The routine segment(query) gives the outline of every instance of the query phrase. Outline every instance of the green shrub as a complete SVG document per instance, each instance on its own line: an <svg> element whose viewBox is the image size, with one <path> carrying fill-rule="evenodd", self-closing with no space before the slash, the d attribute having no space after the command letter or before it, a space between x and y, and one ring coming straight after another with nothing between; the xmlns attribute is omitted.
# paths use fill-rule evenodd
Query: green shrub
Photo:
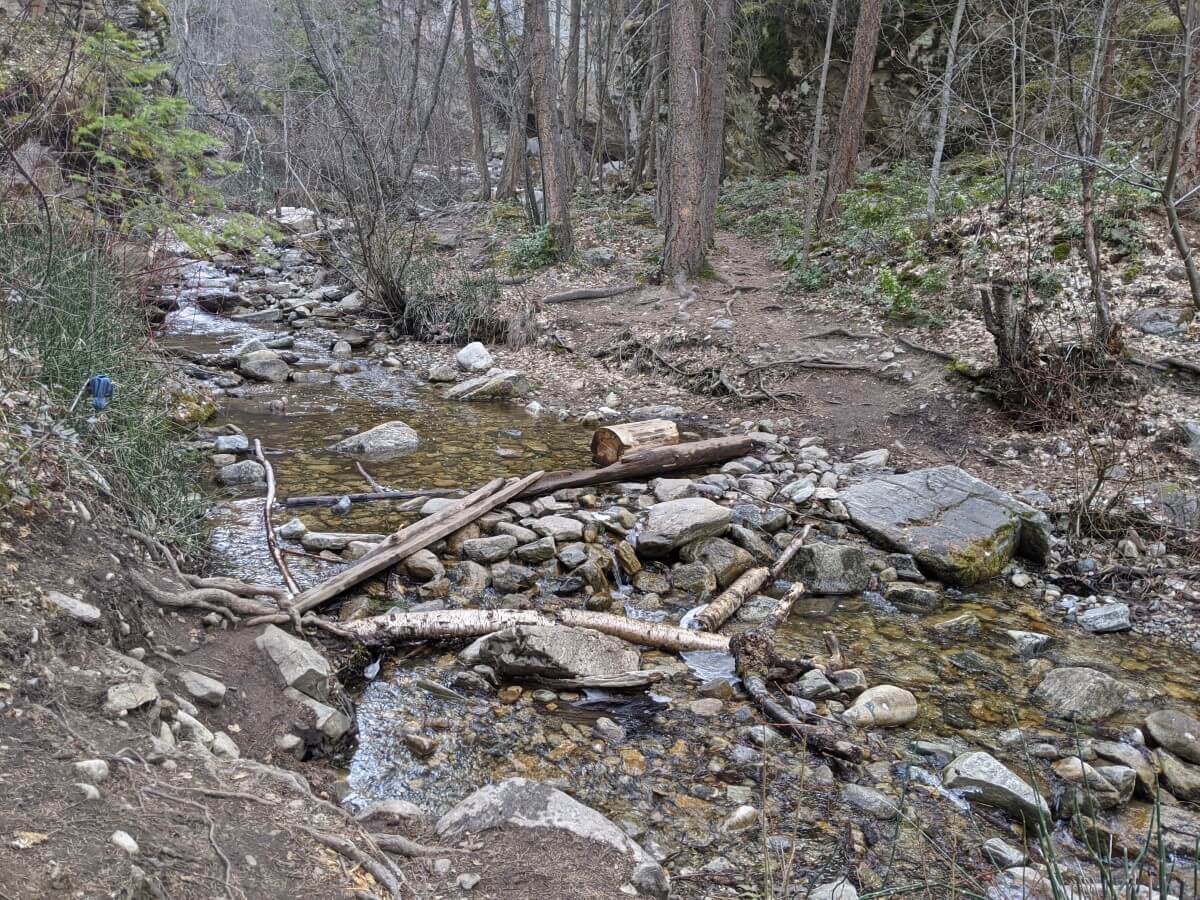
<svg viewBox="0 0 1200 900"><path fill-rule="evenodd" d="M165 385L161 367L145 349L147 324L131 291L98 248L57 235L48 258L46 235L28 227L0 227L0 293L20 298L8 304L0 321L0 336L8 345L24 348L40 360L40 379L64 407L72 404L91 375L108 374L116 385L114 401L89 424L93 411L87 400L81 398L67 422L82 435L89 461L112 488L113 499L134 519L160 536L193 546L201 533L202 510L191 475L197 466L180 447L174 422L175 400Z"/></svg>
<svg viewBox="0 0 1200 900"><path fill-rule="evenodd" d="M515 272L528 272L546 268L555 264L559 260L552 231L547 223L532 232L517 238L510 243L505 253L509 268Z"/></svg>
<svg viewBox="0 0 1200 900"><path fill-rule="evenodd" d="M891 269L885 267L880 270L877 288L879 294L887 304L886 317L904 324L915 325L940 325L940 318L924 307L918 300L910 287L894 274Z"/></svg>

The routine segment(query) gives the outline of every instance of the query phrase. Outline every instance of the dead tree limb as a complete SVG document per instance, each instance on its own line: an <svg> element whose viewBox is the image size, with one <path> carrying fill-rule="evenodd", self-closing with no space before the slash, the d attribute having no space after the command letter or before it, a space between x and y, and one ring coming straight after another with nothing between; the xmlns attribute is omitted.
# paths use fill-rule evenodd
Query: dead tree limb
<svg viewBox="0 0 1200 900"><path fill-rule="evenodd" d="M402 876L390 862L378 860L361 849L349 839L329 834L301 825L300 827L316 841L363 868L396 899L404 895L401 886Z"/></svg>
<svg viewBox="0 0 1200 900"><path fill-rule="evenodd" d="M322 495L302 496L285 498L279 501L281 506L287 509L326 506L333 506L344 497L348 497L352 503L406 500L420 498L456 497L462 494L462 490L452 489L423 489L419 490L386 490L338 495Z"/></svg>
<svg viewBox="0 0 1200 900"><path fill-rule="evenodd" d="M290 572L285 559L279 548L272 520L272 511L276 494L276 483L272 465L263 453L260 440L256 438L253 443L254 457L264 469L267 485L267 491L263 508L263 518L267 548L288 590L288 600L299 593L299 587Z"/></svg>
<svg viewBox="0 0 1200 900"><path fill-rule="evenodd" d="M611 287L591 288L579 288L548 295L542 298L542 303L548 305L588 299L600 299L619 295L636 289L637 285L631 284Z"/></svg>
<svg viewBox="0 0 1200 900"><path fill-rule="evenodd" d="M502 487L503 479L495 479L462 500L394 533L382 542L375 550L335 576L307 590L296 598L293 607L300 614L315 608L340 593L469 524L485 513L518 496L543 477L544 473L539 471Z"/></svg>
<svg viewBox="0 0 1200 900"><path fill-rule="evenodd" d="M709 632L716 631L742 606L746 599L758 592L766 582L771 572L767 567L756 567L747 571L740 576L721 594L704 608L696 617L695 622L698 629Z"/></svg>
<svg viewBox="0 0 1200 900"><path fill-rule="evenodd" d="M623 616L577 609L562 609L556 616L563 625L588 628L621 638L631 643L676 651L708 650L728 651L729 639L725 636L700 632L668 625L631 619Z"/></svg>

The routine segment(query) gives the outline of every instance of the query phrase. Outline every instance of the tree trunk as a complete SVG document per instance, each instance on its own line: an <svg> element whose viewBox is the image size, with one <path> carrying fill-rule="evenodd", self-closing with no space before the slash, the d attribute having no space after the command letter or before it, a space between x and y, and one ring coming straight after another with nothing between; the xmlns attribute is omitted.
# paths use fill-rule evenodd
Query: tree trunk
<svg viewBox="0 0 1200 900"><path fill-rule="evenodd" d="M495 194L496 200L511 200L516 198L527 158L526 126L529 114L531 73L529 63L531 56L530 47L531 41L528 27L522 37L520 59L514 60L508 48L508 39L502 0L496 0L496 9L499 37L503 47L510 79L515 83L504 159Z"/></svg>
<svg viewBox="0 0 1200 900"><path fill-rule="evenodd" d="M631 451L621 461L599 469L547 473L522 493L519 499L539 496L570 487L583 487L654 476L711 465L746 455L754 450L754 442L748 435L722 437L670 446Z"/></svg>
<svg viewBox="0 0 1200 900"><path fill-rule="evenodd" d="M837 197L852 183L855 173L857 156L860 148L881 22L882 0L862 0L849 71L838 121L837 138L827 173L825 187L817 218L821 220L836 214Z"/></svg>
<svg viewBox="0 0 1200 900"><path fill-rule="evenodd" d="M658 102L662 68L662 24L665 19L662 13L651 13L657 17L651 28L651 32L648 68L638 123L638 143L632 175L632 184L635 188L643 178L648 178L653 167L654 138L658 124Z"/></svg>
<svg viewBox="0 0 1200 900"><path fill-rule="evenodd" d="M1116 24L1120 11L1120 0L1103 0L1097 25L1089 76L1084 88L1082 101L1084 120L1080 143L1081 171L1081 216L1084 235L1085 255L1089 273L1091 297L1094 309L1093 339L1097 347L1110 347L1115 337L1115 328L1104 280L1104 266L1096 217L1096 183L1100 168L1100 158L1104 148L1111 86L1117 44L1115 38Z"/></svg>
<svg viewBox="0 0 1200 900"><path fill-rule="evenodd" d="M620 460L627 452L665 446L675 445L679 444L679 433L676 425L673 421L662 419L654 419L601 427L594 432L591 444L593 459L598 465L610 465Z"/></svg>
<svg viewBox="0 0 1200 900"><path fill-rule="evenodd" d="M568 183L574 186L582 144L579 128L580 114L578 105L579 87L579 62L580 42L581 0L570 0L568 48L565 62L566 70L565 99L564 97L565 142L567 149ZM586 101L583 112L586 119Z"/></svg>
<svg viewBox="0 0 1200 900"><path fill-rule="evenodd" d="M724 158L724 136L725 102L732 24L733 0L715 0L713 11L706 16L705 39L706 73L703 84L704 148L703 157L706 165L702 199L702 222L705 248L714 244L715 216Z"/></svg>
<svg viewBox="0 0 1200 900"><path fill-rule="evenodd" d="M940 98L932 164L927 197L927 226L931 236L934 228L939 181L946 136L954 70L960 29L967 0L958 0L949 39L946 64Z"/></svg>
<svg viewBox="0 0 1200 900"><path fill-rule="evenodd" d="M424 111L401 173L400 184L408 186L421 146L425 139L433 113L439 102L445 66L453 33L453 24L456 2L467 2L467 0L451 0L446 30L432 82L432 92L427 106Z"/></svg>
<svg viewBox="0 0 1200 900"><path fill-rule="evenodd" d="M464 58L468 91L468 102L472 122L473 136L473 149L478 178L480 183L480 199L485 201L491 198L490 176L483 124L479 83L475 60L473 38L472 15L469 0L463 0L460 4L463 34Z"/></svg>
<svg viewBox="0 0 1200 900"><path fill-rule="evenodd" d="M663 217L666 231L662 265L663 274L692 276L700 272L705 263L705 230L703 220L703 196L705 181L705 124L702 107L704 10L706 0L671 0L668 72L668 125L669 145L665 156L670 161L666 201Z"/></svg>
<svg viewBox="0 0 1200 900"><path fill-rule="evenodd" d="M1193 254L1193 250L1180 222L1176 190L1185 136L1196 131L1189 100L1193 93L1192 83L1196 76L1195 43L1195 33L1198 23L1197 0L1187 0L1181 66L1176 107L1176 120L1167 172L1162 189L1162 198L1172 237L1185 269L1194 306L1200 310L1200 275Z"/></svg>
<svg viewBox="0 0 1200 900"><path fill-rule="evenodd" d="M825 98L829 65L838 9L838 0L832 0L820 73L818 90L816 98L814 122L810 143L809 154L804 233L803 240L803 258L807 262L811 252L812 242L817 226L817 205L813 202L817 195L816 191L817 171L824 116Z"/></svg>
<svg viewBox="0 0 1200 900"><path fill-rule="evenodd" d="M569 258L573 253L573 237L569 209L569 186L567 182L559 122L557 118L557 66L551 45L546 0L526 0L526 29L532 29L532 79L538 127L543 187L547 220L553 240L555 254L560 260Z"/></svg>

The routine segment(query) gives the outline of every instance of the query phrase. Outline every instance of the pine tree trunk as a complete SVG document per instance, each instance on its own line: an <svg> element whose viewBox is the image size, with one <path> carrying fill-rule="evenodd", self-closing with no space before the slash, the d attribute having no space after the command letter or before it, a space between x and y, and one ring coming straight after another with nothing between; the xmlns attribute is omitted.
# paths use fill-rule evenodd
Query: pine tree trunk
<svg viewBox="0 0 1200 900"><path fill-rule="evenodd" d="M882 0L864 0L860 12L848 77L838 121L837 138L827 174L825 187L817 218L822 220L836 213L837 198L853 181L864 125L864 119L874 65L882 14Z"/></svg>
<svg viewBox="0 0 1200 900"><path fill-rule="evenodd" d="M532 31L532 81L538 127L543 188L547 218L554 244L555 252L559 259L569 258L573 253L573 237L569 209L569 198L560 128L557 118L557 67L551 44L546 0L526 0L526 27Z"/></svg>
<svg viewBox="0 0 1200 900"><path fill-rule="evenodd" d="M701 91L703 67L704 0L672 0L670 17L669 70L668 147L665 154L670 163L665 207L663 213L666 232L662 266L664 275L696 275L705 263L705 234L702 217L705 176L704 143L704 125Z"/></svg>
<svg viewBox="0 0 1200 900"><path fill-rule="evenodd" d="M469 0L463 0L460 4L464 47L464 61L466 72L468 91L468 102L472 121L473 137L473 150L477 172L480 184L480 200L490 200L491 190L481 106L479 82L474 53L472 19Z"/></svg>

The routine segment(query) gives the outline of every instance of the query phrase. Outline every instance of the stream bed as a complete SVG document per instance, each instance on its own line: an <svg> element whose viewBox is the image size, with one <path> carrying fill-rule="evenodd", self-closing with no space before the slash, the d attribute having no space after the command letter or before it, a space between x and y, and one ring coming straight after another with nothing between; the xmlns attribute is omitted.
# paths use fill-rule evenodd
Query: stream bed
<svg viewBox="0 0 1200 900"><path fill-rule="evenodd" d="M839 828L843 775L762 725L734 683L727 659L643 652L643 666L664 668L672 677L641 692L566 691L515 685L484 691L448 647L432 645L383 655L357 698L357 747L347 773L347 801L356 806L391 797L408 800L436 815L484 783L515 775L550 782L605 813L674 871L754 874L765 853L779 855L798 843L815 867L862 842L895 841L901 869L925 857L928 839L891 821L847 834ZM1094 635L1063 622L1062 612L1036 594L998 580L976 593L947 591L940 610L921 615L897 611L878 594L805 597L780 633L780 650L797 657L822 651L822 632L831 631L870 684L899 684L918 696L921 715L901 728L874 733L875 753L865 783L905 792L927 833L951 828L972 846L997 833L1019 843L1012 824L947 798L939 775L949 758L969 748L1010 751L1014 740L1066 749L1073 741L1120 737L1161 705L1200 708L1200 658L1193 652L1129 633ZM214 427L230 425L263 442L274 467L281 497L371 490L353 461L329 451L337 439L386 421L400 418L420 434L420 447L411 455L367 466L373 478L391 488L469 489L497 476L590 466L589 429L548 416L532 417L517 403L451 403L418 372L383 363L384 353L365 350L353 354L360 370L309 383L244 383L223 390ZM291 336L295 372L325 372L339 329L334 325L301 327L243 322L206 312L185 299L161 329L161 344L198 353L226 352L243 341ZM1029 699L1048 668L1092 665L1130 685L1132 699L1102 726L1069 735ZM254 489L214 488L212 545L215 571L256 581L280 583L262 538L262 499ZM324 508L297 511L310 530L387 534L418 514L391 502L355 505L346 516ZM677 624L697 602L670 586L663 567L660 591L617 584L611 611ZM302 588L333 574L337 563L296 555L290 562ZM748 805L766 809L768 834L729 825L737 809ZM1136 799L1114 815L1115 826L1134 831L1147 820L1149 805ZM1051 640L1036 656L1023 655L1007 632L1036 632ZM362 592L371 611L382 611L397 601L378 583ZM729 629L751 628L763 604L748 603ZM490 589L471 603L502 605L505 599ZM407 602L422 600L414 588Z"/></svg>

